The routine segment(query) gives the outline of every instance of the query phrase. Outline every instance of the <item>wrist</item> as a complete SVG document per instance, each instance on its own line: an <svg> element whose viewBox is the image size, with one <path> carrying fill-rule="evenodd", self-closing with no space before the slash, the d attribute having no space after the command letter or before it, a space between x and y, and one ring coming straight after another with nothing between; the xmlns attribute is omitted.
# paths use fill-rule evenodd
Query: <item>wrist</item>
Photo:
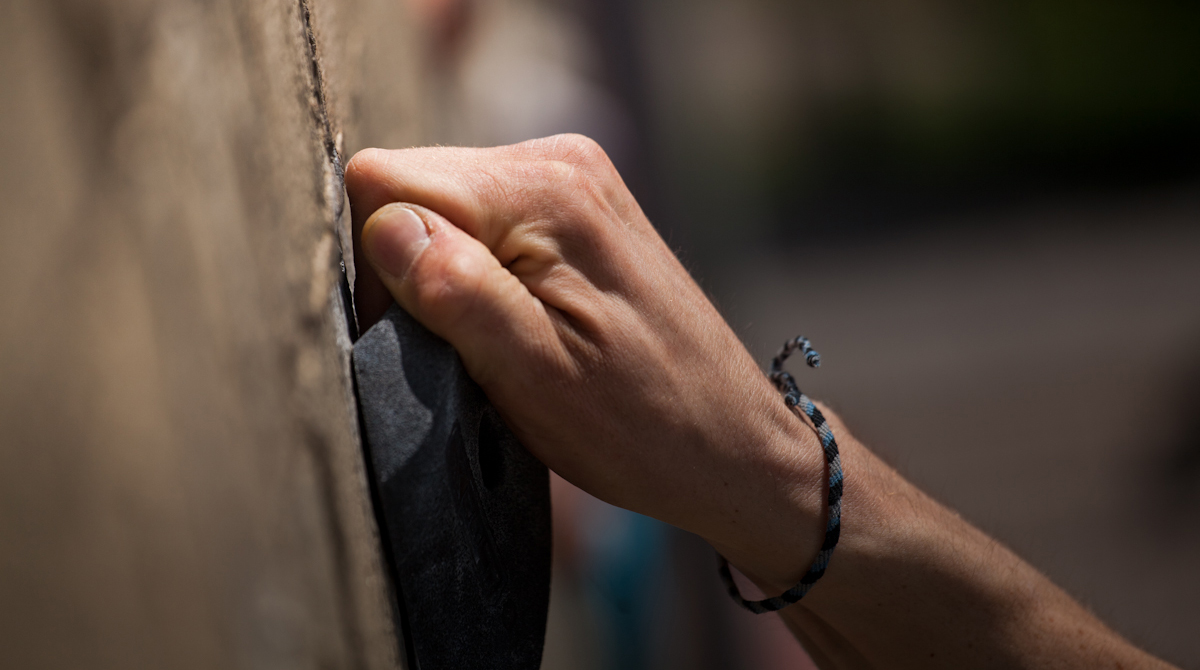
<svg viewBox="0 0 1200 670"><path fill-rule="evenodd" d="M788 409L773 390L756 426L755 438L742 444L753 444L753 448L742 447L737 459L724 470L734 476L726 479L730 492L716 517L719 522L701 534L719 552L770 595L789 589L803 576L816 558L824 538L828 476L820 441L810 426Z"/></svg>

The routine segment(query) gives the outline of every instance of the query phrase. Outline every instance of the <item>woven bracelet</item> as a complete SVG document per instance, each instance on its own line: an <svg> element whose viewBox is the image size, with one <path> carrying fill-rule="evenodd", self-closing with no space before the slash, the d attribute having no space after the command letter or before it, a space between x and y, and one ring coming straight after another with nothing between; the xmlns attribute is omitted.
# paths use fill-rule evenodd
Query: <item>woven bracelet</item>
<svg viewBox="0 0 1200 670"><path fill-rule="evenodd" d="M794 412L800 411L809 418L822 443L829 479L827 503L828 516L823 543L815 560L798 584L779 596L756 601L744 599L732 577L728 561L718 553L719 573L731 597L744 608L757 614L776 611L795 603L804 597L825 572L840 535L841 505L844 478L837 445L833 433L825 419L812 401L799 390L792 375L783 369L785 360L798 349L804 354L807 365L813 368L820 367L820 357L805 337L799 336L786 343L772 361L769 378L783 395L785 404Z"/></svg>

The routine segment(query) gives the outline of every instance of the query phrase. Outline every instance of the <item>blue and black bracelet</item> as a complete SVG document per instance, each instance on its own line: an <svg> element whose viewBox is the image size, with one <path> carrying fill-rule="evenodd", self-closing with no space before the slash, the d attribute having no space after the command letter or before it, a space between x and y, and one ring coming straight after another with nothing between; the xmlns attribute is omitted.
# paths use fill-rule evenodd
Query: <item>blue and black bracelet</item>
<svg viewBox="0 0 1200 670"><path fill-rule="evenodd" d="M799 336L786 343L772 361L769 377L782 394L786 405L795 413L798 407L810 420L821 441L829 475L828 498L828 517L823 544L815 560L798 584L779 596L753 602L743 598L732 576L728 561L718 553L720 575L730 595L739 605L756 614L777 611L800 600L824 574L840 535L841 505L844 478L837 445L833 433L824 417L811 400L799 390L793 376L782 368L786 359L798 349L804 354L807 365L813 368L820 366L820 355L812 347L807 338Z"/></svg>

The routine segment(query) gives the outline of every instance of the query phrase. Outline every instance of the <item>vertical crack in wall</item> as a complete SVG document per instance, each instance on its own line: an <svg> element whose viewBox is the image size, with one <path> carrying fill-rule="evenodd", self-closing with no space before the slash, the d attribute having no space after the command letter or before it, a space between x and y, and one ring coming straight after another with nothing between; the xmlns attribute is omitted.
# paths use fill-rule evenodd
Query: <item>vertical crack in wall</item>
<svg viewBox="0 0 1200 670"><path fill-rule="evenodd" d="M356 336L352 299L347 302L349 296L347 275L352 258L349 245L349 232L343 221L346 212L343 168L339 151L339 145L329 113L324 75L308 0L297 0L304 33L305 56L309 67L309 104L314 124L319 134L324 156L321 167L320 186L328 226L335 235L341 248L341 270L337 286L330 296L334 320L339 348L344 359L343 374L350 375L349 345ZM329 441L309 434L308 445L313 451L328 533L333 546L335 579L339 612L351 667L362 670L367 668L364 634L359 619L359 605L352 579L352 561L334 476L334 450ZM358 420L357 396L347 376L349 412L353 422ZM361 444L360 433L354 433L355 441Z"/></svg>
<svg viewBox="0 0 1200 670"><path fill-rule="evenodd" d="M327 160L334 169L338 187L342 186L343 173L337 144L329 114L323 72L321 68L318 47L312 23L311 11L308 0L298 0L305 34L311 81L311 92L315 101L314 110L314 120L322 132L322 137ZM338 197L335 214L341 216L342 199Z"/></svg>

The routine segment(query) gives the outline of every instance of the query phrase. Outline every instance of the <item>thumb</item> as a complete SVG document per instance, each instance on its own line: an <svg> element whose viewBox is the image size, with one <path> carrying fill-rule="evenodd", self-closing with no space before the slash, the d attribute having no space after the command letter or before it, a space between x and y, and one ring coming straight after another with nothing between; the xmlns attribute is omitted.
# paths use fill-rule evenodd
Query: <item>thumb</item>
<svg viewBox="0 0 1200 670"><path fill-rule="evenodd" d="M396 203L383 206L369 218L362 229L361 243L364 253L395 300L420 323L455 347L472 377L485 388L498 375L501 363L512 360L513 354L529 347L530 336L543 331L547 322L544 307L513 274L503 267L486 246L431 210L414 205Z"/></svg>

